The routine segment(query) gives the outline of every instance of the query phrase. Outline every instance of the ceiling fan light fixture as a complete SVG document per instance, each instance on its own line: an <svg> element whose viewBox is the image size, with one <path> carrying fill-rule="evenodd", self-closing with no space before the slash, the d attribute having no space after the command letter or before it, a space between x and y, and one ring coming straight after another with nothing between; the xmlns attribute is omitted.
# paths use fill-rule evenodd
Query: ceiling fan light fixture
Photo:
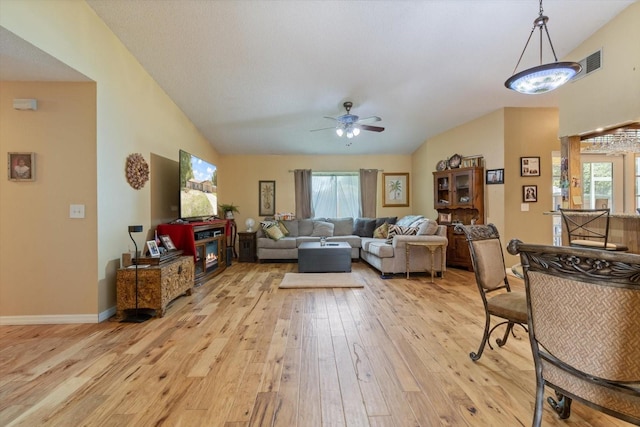
<svg viewBox="0 0 640 427"><path fill-rule="evenodd" d="M542 0L540 0L539 16L534 21L534 25L527 41L514 70L514 74L510 78L505 81L505 87L524 94L539 94L551 91L561 86L566 83L574 77L582 70L582 66L575 62L558 62L548 30L547 25L548 17L543 15ZM540 32L540 59L541 65L533 67L518 73L515 73L526 50L533 34L537 27ZM542 30L545 30L554 58L555 62L542 65Z"/></svg>
<svg viewBox="0 0 640 427"><path fill-rule="evenodd" d="M354 126L353 129L353 134L354 136L358 136L360 134L360 130L358 126Z"/></svg>
<svg viewBox="0 0 640 427"><path fill-rule="evenodd" d="M344 130L340 127L339 126L336 130L336 134L340 137L342 137L344 133Z"/></svg>
<svg viewBox="0 0 640 427"><path fill-rule="evenodd" d="M352 130L350 129L349 129L346 134L347 138L351 139L352 138L354 137L354 134Z"/></svg>

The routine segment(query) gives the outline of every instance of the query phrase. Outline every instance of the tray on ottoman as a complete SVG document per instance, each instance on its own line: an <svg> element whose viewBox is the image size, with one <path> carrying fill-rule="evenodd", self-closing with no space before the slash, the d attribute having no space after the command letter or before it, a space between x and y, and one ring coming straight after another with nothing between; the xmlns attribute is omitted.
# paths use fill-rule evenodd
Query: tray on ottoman
<svg viewBox="0 0 640 427"><path fill-rule="evenodd" d="M324 246L317 242L307 242L301 244L298 248L298 271L302 273L309 272L317 273L318 272L351 272L351 246L345 242L327 242Z"/></svg>

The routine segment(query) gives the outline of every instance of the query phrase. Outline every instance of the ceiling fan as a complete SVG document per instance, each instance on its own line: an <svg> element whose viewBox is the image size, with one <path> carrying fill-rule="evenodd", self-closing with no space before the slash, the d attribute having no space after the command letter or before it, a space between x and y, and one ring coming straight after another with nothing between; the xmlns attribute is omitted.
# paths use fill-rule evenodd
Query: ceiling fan
<svg viewBox="0 0 640 427"><path fill-rule="evenodd" d="M343 105L347 113L338 117L334 117L324 116L325 118L336 121L336 126L310 130L313 131L317 131L329 129L335 129L336 133L339 137L345 136L350 139L359 134L361 130L380 132L384 131L384 127L375 126L364 124L364 122L374 122L381 121L381 118L377 116L372 116L360 119L359 116L350 113L353 103L347 100Z"/></svg>

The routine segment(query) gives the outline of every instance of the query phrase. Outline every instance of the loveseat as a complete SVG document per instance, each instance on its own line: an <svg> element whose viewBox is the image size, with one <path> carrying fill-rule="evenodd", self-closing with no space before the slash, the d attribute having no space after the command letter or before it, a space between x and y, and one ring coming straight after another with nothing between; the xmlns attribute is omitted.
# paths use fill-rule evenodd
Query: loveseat
<svg viewBox="0 0 640 427"><path fill-rule="evenodd" d="M262 222L257 233L257 255L259 262L278 260L298 260L298 248L302 242L318 242L324 237L327 242L348 242L352 248L351 256L353 260L362 259L375 268L383 275L401 273L406 273L406 241L435 241L447 244L446 227L420 215L404 216L398 221L396 217L378 218L321 218L277 221L273 220L266 220ZM413 249L409 268L410 272L431 271L431 255L427 250ZM434 270L438 272L442 270L442 256L446 257L446 251L436 251L434 262Z"/></svg>

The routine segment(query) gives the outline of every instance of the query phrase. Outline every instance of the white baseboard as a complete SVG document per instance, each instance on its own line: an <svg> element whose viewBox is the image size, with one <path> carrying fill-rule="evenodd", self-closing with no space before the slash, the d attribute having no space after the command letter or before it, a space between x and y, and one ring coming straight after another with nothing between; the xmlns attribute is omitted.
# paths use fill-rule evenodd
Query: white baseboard
<svg viewBox="0 0 640 427"><path fill-rule="evenodd" d="M108 319L116 314L117 310L116 306L114 306L110 308L100 313L99 312L98 321L99 323L108 320Z"/></svg>
<svg viewBox="0 0 640 427"><path fill-rule="evenodd" d="M22 316L0 316L0 325L21 325L66 324L97 323L107 320L116 313L116 307L112 307L96 316L97 315L92 314L64 315L44 315Z"/></svg>

